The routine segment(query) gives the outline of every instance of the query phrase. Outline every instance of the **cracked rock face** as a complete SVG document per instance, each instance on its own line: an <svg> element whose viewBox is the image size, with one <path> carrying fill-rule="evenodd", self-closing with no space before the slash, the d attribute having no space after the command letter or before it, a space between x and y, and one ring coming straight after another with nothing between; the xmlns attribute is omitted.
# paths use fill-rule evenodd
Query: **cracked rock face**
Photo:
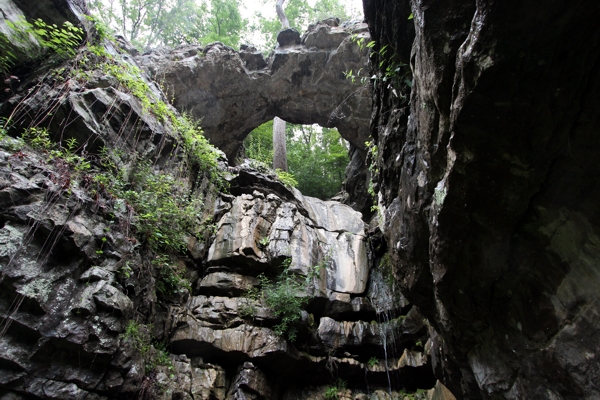
<svg viewBox="0 0 600 400"><path fill-rule="evenodd" d="M196 293L183 304L171 307L169 332L172 352L189 358L202 357L204 361L229 366L237 366L239 375L233 381L228 392L230 396L265 393L265 380L270 382L273 399L287 391L273 381L295 379L299 387L327 380L329 364L334 363L345 376L361 376L367 373L371 385L386 385L388 373L394 374L398 382L410 388L433 386L429 352L421 345L426 341L427 329L422 316L403 299L393 294L384 294L386 305L375 302L381 308L379 317L368 296L377 296L384 291L381 273L377 273L367 247L365 225L359 213L342 204L303 196L297 191L284 186L266 174L242 166L236 168L231 179L231 195L224 196L215 204L219 218L212 243L207 250L206 263L207 267L199 281ZM283 259L290 259L289 270L305 280L315 265L321 265L318 276L312 276L305 289L308 303L298 327L298 340L291 342L275 333L274 327L280 320L275 311L245 293L257 285L257 276L262 273L272 277L281 272ZM378 355L384 347L390 356L379 362ZM294 388L286 393L292 397L297 393Z"/></svg>
<svg viewBox="0 0 600 400"><path fill-rule="evenodd" d="M226 153L229 160L233 161L245 137L253 129L277 116L291 123L304 124L316 123L325 127L336 127L342 136L360 150L364 159L364 143L368 140L371 109L371 94L359 77L353 82L345 77L344 70L367 76L368 51L366 47L361 48L351 39L353 35L368 42L369 38L366 24L359 23L339 24L339 20L331 19L312 25L301 38L284 31L280 35L283 42L265 59L253 47L245 46L239 52L221 44L212 44L205 47L185 46L165 51L154 51L136 59L161 84L177 109L188 112L201 121L203 130L211 142Z"/></svg>
<svg viewBox="0 0 600 400"><path fill-rule="evenodd" d="M411 65L413 80L410 102L391 101L385 84L376 88L373 133L378 142L379 192L393 264L404 295L422 311L435 327L434 362L437 376L456 394L468 398L598 398L598 317L600 310L599 273L599 193L597 181L600 122L596 111L600 102L599 66L600 48L596 25L600 10L597 3L549 1L541 5L533 1L495 3L452 1L442 3L370 0L364 4L373 39L390 46L398 58Z"/></svg>
<svg viewBox="0 0 600 400"><path fill-rule="evenodd" d="M290 269L306 275L314 266L323 265L320 275L324 278L319 285L319 291L361 294L366 288L370 265L367 248L365 226L361 214L338 202L330 202L303 196L296 189L287 190L291 197L291 201L286 201L274 194L267 195L255 190L252 195L244 194L234 199L230 209L218 223L216 238L209 249L207 261L212 266L222 265L234 268L238 265L255 264L249 268L259 271L265 271L273 261L279 258L291 258Z"/></svg>

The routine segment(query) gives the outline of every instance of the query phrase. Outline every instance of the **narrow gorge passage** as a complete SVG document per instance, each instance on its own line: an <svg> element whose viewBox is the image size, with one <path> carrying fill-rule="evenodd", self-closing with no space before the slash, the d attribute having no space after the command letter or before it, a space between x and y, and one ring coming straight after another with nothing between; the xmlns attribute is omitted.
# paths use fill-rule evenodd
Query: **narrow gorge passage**
<svg viewBox="0 0 600 400"><path fill-rule="evenodd" d="M127 399L442 400L465 399L600 399L599 375L600 257L600 158L600 32L600 4L584 0L429 1L421 0L364 0L364 23L327 18L311 24L305 33L283 30L268 57L249 44L236 49L219 42L139 50L122 38L113 36L84 0L0 0L0 375L0 400L58 399L91 400ZM317 199L299 192L275 172L239 157L240 146L253 129L277 116L291 123L335 127L350 144L342 202Z"/></svg>
<svg viewBox="0 0 600 400"><path fill-rule="evenodd" d="M423 316L398 292L380 230L355 209L370 209L373 200L367 195L365 162L371 99L369 89L345 78L344 71L367 67L367 51L355 41L368 39L366 23L343 24L333 18L314 25L302 36L290 31L268 59L248 47L239 52L222 45L188 46L136 55L127 43L98 36L97 27L83 21L89 41L71 60L49 59L47 64L24 59L14 70L23 82L3 92L0 107L3 116L0 149L0 313L0 399L50 398L61 399L252 399L391 398L406 393L412 398L425 398L427 390L438 393L444 388L434 378L427 348L429 326ZM358 188L344 197L350 205L308 197L278 179L273 171L253 169L248 162L229 164L248 131L277 114L293 122L336 126L351 145L353 155L347 185ZM77 22L86 5L64 0L57 23ZM188 111L202 120L203 133L224 152L209 146L192 120L178 113ZM30 8L13 3L14 18L34 12Z"/></svg>

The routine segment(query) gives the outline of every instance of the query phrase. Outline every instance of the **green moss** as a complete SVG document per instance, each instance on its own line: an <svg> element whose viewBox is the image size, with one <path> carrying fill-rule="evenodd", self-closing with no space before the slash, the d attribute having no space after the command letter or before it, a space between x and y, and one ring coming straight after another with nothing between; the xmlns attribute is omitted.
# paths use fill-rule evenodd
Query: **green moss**
<svg viewBox="0 0 600 400"><path fill-rule="evenodd" d="M146 375L150 375L159 366L167 366L168 371L174 371L174 366L164 343L156 341L148 332L148 327L139 323L134 320L130 320L127 324L125 330L122 334L123 339L132 343L133 347L140 352L144 360L144 364Z"/></svg>

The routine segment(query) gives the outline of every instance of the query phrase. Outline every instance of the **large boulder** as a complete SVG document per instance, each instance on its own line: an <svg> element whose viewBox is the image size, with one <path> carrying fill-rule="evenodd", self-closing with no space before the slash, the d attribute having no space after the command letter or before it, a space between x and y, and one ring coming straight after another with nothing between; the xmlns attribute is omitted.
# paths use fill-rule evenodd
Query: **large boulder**
<svg viewBox="0 0 600 400"><path fill-rule="evenodd" d="M318 290L324 292L329 291L352 294L362 294L366 290L370 265L367 248L365 225L362 219L362 215L345 205L334 201L325 201L305 196L295 189L285 189L283 194L288 194L289 199L282 198L274 193L265 193L255 190L250 194L242 194L234 199L230 210L218 221L216 237L209 250L207 261L210 265L224 265L250 275L265 271L281 262L283 258L291 258L290 270L306 275L317 266L322 266L319 271Z"/></svg>

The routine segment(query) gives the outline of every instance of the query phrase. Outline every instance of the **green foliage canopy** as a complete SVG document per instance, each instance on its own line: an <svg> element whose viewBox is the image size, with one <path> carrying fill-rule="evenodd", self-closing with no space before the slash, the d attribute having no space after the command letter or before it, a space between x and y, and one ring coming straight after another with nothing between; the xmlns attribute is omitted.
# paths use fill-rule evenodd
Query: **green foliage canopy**
<svg viewBox="0 0 600 400"><path fill-rule="evenodd" d="M288 124L287 141L288 165L289 172L293 174L298 183L297 187L303 194L324 199L331 198L340 191L345 175L345 169L349 162L347 145L336 129ZM257 160L267 165L271 165L273 155L272 120L253 130L244 142L245 156Z"/></svg>
<svg viewBox="0 0 600 400"><path fill-rule="evenodd" d="M238 47L247 22L242 18L240 11L241 0L204 0L200 2L193 0L91 0L90 5L91 9L108 25L140 49L160 45L174 46L184 43L196 43L205 44L216 41L220 41L232 47Z"/></svg>

